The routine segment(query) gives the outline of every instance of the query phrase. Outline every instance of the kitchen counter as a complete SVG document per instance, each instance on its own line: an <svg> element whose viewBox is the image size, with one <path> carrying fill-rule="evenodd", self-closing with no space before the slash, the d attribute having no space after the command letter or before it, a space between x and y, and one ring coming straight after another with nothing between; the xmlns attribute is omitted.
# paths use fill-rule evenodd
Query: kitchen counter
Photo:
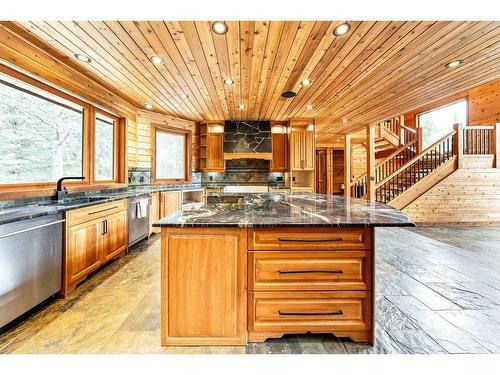
<svg viewBox="0 0 500 375"><path fill-rule="evenodd" d="M21 205L16 205L0 208L0 225L9 223L58 213L112 201L144 195L150 194L154 192L191 190L203 188L200 184L151 186L136 188L129 188L124 190L114 191L106 191L90 192L81 195L71 196L66 200L59 202L47 199Z"/></svg>
<svg viewBox="0 0 500 375"><path fill-rule="evenodd" d="M375 281L375 227L388 226L414 226L405 214L384 204L363 200L309 193L219 194L208 196L215 202L190 211L179 211L156 222L154 226L161 227L162 237L161 268L161 323L162 345L243 345L289 334L306 333L330 333L338 337L348 337L356 342L373 344L375 337L375 294L373 288Z"/></svg>
<svg viewBox="0 0 500 375"><path fill-rule="evenodd" d="M341 227L345 226L354 227L407 226L414 226L404 213L385 204L352 198L347 200L342 196L332 196L320 194L304 193L295 193L289 194L277 193L245 194L211 193L210 197L211 201L216 203L204 205L201 208L184 212L180 211L153 224L156 227L282 227L308 227Z"/></svg>

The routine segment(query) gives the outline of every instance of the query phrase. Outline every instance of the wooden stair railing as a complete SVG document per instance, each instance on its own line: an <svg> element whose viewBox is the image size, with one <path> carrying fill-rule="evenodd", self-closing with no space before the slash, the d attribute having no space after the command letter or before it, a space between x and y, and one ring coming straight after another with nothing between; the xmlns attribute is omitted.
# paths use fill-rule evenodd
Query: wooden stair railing
<svg viewBox="0 0 500 375"><path fill-rule="evenodd" d="M421 180L430 173L438 168L458 153L455 147L456 142L455 138L456 130L450 133L436 142L392 173L376 184L375 196L377 201L387 203L402 193Z"/></svg>
<svg viewBox="0 0 500 375"><path fill-rule="evenodd" d="M390 175L416 156L417 152L416 144L417 140L415 138L404 145L401 146L388 156L376 164L375 173L376 183L380 182ZM367 174L366 173L356 178L351 184L351 196L357 198L363 197L367 192Z"/></svg>

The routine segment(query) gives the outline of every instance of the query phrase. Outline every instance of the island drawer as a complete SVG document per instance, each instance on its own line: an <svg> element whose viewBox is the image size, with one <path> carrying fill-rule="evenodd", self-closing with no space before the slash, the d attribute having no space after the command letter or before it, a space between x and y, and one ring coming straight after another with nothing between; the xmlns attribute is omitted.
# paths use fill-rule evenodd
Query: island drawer
<svg viewBox="0 0 500 375"><path fill-rule="evenodd" d="M117 212L122 211L127 209L127 199L120 200L104 203L94 205L82 208L71 210L66 212L66 225L70 226L82 223L112 214Z"/></svg>
<svg viewBox="0 0 500 375"><path fill-rule="evenodd" d="M366 331L371 328L371 293L359 291L343 292L260 292L250 293L249 304L249 315L248 328L250 332L284 332L288 333L315 332L331 332Z"/></svg>
<svg viewBox="0 0 500 375"><path fill-rule="evenodd" d="M371 229L367 228L310 228L257 228L248 230L248 245L250 250L325 250L370 249L371 245Z"/></svg>
<svg viewBox="0 0 500 375"><path fill-rule="evenodd" d="M292 251L259 251L248 253L248 261L249 273L248 288L253 291L300 290L364 290L371 289L371 253L366 251L310 251L306 252Z"/></svg>

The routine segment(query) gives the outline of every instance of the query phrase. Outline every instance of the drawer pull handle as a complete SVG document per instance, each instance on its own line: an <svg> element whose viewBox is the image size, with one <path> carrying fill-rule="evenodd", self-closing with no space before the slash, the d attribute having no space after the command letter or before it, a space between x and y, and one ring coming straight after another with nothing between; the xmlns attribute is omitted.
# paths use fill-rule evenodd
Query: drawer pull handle
<svg viewBox="0 0 500 375"><path fill-rule="evenodd" d="M339 237L340 238L326 239L302 239L282 238L278 238L278 241L283 242L301 242L305 243L318 242L336 242L343 241L343 238Z"/></svg>
<svg viewBox="0 0 500 375"><path fill-rule="evenodd" d="M90 212L89 215L97 214L98 213L103 212L114 209L118 208L120 206L114 206L112 207L106 208L101 210Z"/></svg>
<svg viewBox="0 0 500 375"><path fill-rule="evenodd" d="M286 312L278 311L280 316L318 316L339 315L343 315L343 311L341 310L337 310L339 311L327 312Z"/></svg>
<svg viewBox="0 0 500 375"><path fill-rule="evenodd" d="M281 274L292 274L311 273L326 273L339 274L343 274L343 271L341 270L313 270L293 271L283 271L279 270L278 272Z"/></svg>

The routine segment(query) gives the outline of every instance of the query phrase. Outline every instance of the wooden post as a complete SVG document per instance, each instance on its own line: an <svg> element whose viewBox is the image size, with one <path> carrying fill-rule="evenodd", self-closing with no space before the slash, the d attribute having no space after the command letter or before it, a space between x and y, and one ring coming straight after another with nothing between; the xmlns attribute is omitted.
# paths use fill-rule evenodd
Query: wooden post
<svg viewBox="0 0 500 375"><path fill-rule="evenodd" d="M375 158L375 129L373 125L368 125L366 130L367 142L367 199L371 201L375 201L375 189L376 185L375 170L376 159Z"/></svg>
<svg viewBox="0 0 500 375"><path fill-rule="evenodd" d="M457 157L457 169L458 169L462 168L463 156L463 125L457 123L453 125L453 126L456 133L454 136L454 150L453 148L454 153Z"/></svg>
<svg viewBox="0 0 500 375"><path fill-rule="evenodd" d="M496 123L494 133L494 143L495 161L495 168L500 168L500 123Z"/></svg>
<svg viewBox="0 0 500 375"><path fill-rule="evenodd" d="M399 117L398 136L399 134L400 145L406 144L408 140L406 139L405 138L405 134L403 126L404 126L404 115L400 115Z"/></svg>
<svg viewBox="0 0 500 375"><path fill-rule="evenodd" d="M420 154L423 150L423 128L419 127L417 129L416 127L417 133L417 154Z"/></svg>
<svg viewBox="0 0 500 375"><path fill-rule="evenodd" d="M344 196L348 199L351 195L351 134L345 134L344 141Z"/></svg>

